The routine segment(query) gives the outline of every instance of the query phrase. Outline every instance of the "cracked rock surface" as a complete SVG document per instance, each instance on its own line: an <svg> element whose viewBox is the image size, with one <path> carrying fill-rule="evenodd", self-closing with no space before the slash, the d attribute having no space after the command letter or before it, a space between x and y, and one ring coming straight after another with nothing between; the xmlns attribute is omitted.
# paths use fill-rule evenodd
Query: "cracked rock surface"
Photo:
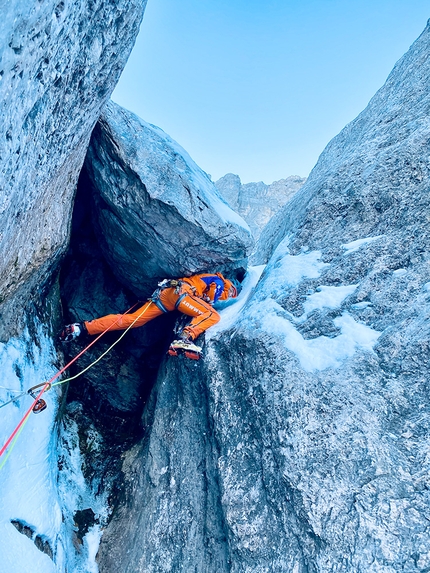
<svg viewBox="0 0 430 573"><path fill-rule="evenodd" d="M126 62L138 31L146 0L121 0L117 1L95 0L27 2L23 0L12 0L4 3L0 27L1 48L0 65L0 189L0 311L2 315L0 336L6 338L20 329L20 314L16 309L25 308L31 300L36 303L41 286L51 279L53 271L67 246L74 193L91 132L103 106L109 97Z"/></svg>

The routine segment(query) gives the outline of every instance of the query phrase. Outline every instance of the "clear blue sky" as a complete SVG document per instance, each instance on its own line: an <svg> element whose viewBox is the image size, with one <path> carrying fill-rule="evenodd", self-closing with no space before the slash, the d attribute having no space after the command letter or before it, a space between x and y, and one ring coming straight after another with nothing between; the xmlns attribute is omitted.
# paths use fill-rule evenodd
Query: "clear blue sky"
<svg viewBox="0 0 430 573"><path fill-rule="evenodd" d="M363 110L372 96L383 84L394 65L424 29L430 14L430 2L418 0L149 0L136 44L112 99L147 121L160 127L185 148L201 168L211 175L214 181L229 172L239 174L243 183L262 180L267 183L295 174L307 176L330 139Z"/></svg>

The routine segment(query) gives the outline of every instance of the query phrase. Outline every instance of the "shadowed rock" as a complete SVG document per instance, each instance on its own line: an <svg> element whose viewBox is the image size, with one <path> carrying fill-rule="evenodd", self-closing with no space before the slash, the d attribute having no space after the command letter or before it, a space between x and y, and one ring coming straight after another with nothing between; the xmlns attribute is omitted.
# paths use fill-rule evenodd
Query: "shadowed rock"
<svg viewBox="0 0 430 573"><path fill-rule="evenodd" d="M208 270L212 271L234 269L244 264L253 244L247 225L222 199L211 181L180 146L161 130L143 121L130 112L111 102L106 106L94 131L85 165L94 186L95 218L100 244L106 259L120 281L139 294L147 294L147 288L153 288L154 279L172 276L178 277Z"/></svg>

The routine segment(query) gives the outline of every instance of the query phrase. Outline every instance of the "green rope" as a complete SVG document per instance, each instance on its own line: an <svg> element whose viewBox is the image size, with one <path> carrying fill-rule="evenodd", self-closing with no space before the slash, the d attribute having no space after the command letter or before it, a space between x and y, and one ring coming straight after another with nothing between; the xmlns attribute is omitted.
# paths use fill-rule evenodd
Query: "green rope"
<svg viewBox="0 0 430 573"><path fill-rule="evenodd" d="M73 376L65 379L61 381L56 382L52 384L52 387L66 383L71 381L77 378L82 375L94 366L101 360L113 349L116 344L118 344L127 333L134 325L140 317L144 314L151 304L149 301L148 304L144 309L134 320L114 343L103 353L94 361L87 366L84 370Z"/></svg>
<svg viewBox="0 0 430 573"><path fill-rule="evenodd" d="M2 470L15 446L20 434L21 434L25 425L29 419L32 411L30 410L27 415L19 430L15 436L7 451L5 456L0 464L0 471Z"/></svg>

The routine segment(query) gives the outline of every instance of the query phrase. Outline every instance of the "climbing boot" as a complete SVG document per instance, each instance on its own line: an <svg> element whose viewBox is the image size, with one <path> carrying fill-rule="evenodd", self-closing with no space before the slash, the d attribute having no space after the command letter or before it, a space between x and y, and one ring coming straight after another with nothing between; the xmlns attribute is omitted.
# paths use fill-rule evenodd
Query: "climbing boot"
<svg viewBox="0 0 430 573"><path fill-rule="evenodd" d="M202 347L195 345L193 341L189 339L188 340L180 339L179 340L175 340L171 343L171 347L175 349L180 349L186 351L190 351L198 353L202 353Z"/></svg>
<svg viewBox="0 0 430 573"><path fill-rule="evenodd" d="M76 323L70 324L65 326L63 330L59 336L60 341L65 342L69 342L79 337L83 333L85 329L83 323Z"/></svg>
<svg viewBox="0 0 430 573"><path fill-rule="evenodd" d="M180 354L184 354L186 358L195 360L199 360L201 356L202 351L202 347L196 346L191 338L185 338L183 334L181 338L172 342L167 353L171 356L177 356Z"/></svg>

